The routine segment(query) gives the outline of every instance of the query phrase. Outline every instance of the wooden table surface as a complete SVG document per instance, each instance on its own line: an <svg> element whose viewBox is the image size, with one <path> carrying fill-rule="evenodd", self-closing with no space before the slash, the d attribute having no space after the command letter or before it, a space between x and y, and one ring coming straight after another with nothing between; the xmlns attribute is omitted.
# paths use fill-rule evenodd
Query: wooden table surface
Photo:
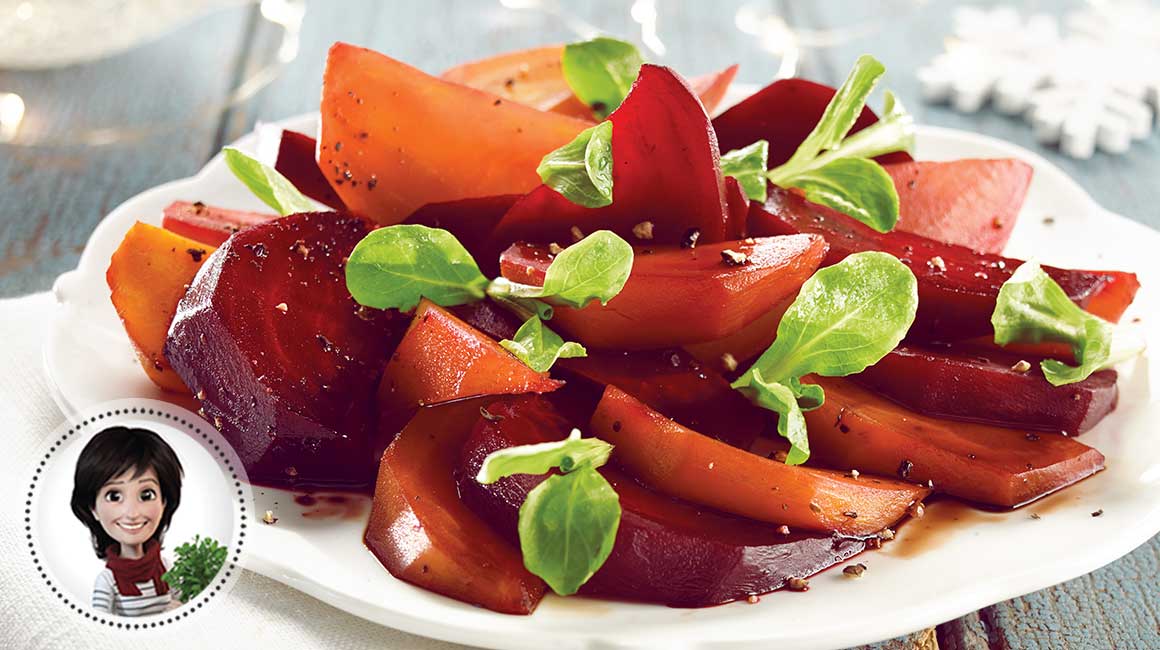
<svg viewBox="0 0 1160 650"><path fill-rule="evenodd" d="M505 9L493 1L393 2L308 0L299 53L268 88L225 111L205 111L205 106L223 103L232 88L268 61L277 41L255 6L223 10L144 47L95 64L44 73L0 72L0 91L20 85L51 101L32 107L28 120L39 128L65 134L75 116L97 115L122 124L145 125L163 121L182 125L156 136L102 146L0 147L0 298L48 289L58 274L74 267L88 235L104 215L121 202L154 185L193 174L224 144L247 132L259 120L273 120L316 109L326 49L336 39L376 48L430 72L504 50L576 39L568 20L547 12ZM839 82L858 54L869 51L887 64L886 81L921 123L966 129L1000 137L1040 153L1065 170L1105 207L1160 229L1160 136L1135 144L1127 155L1076 161L1037 145L1022 122L987 112L973 117L921 103L914 71L940 49L954 3L932 0L925 2L786 2L750 3L783 16L797 29L851 25L869 27L870 33L829 48L804 50L797 74L831 84ZM877 648L1160 648L1160 540L1159 536L1114 564L1071 582L999 604L915 635L871 646ZM691 75L736 62L742 63L739 81L764 84L774 77L780 61L735 27L735 16L743 1L693 3L659 0L658 35L667 48L665 57L650 57ZM629 1L597 0L557 4L544 0L545 7L568 5L573 16L615 35L638 36L641 28L630 18ZM1037 2L1037 9L1060 9L1053 3ZM894 7L885 21L872 17Z"/></svg>

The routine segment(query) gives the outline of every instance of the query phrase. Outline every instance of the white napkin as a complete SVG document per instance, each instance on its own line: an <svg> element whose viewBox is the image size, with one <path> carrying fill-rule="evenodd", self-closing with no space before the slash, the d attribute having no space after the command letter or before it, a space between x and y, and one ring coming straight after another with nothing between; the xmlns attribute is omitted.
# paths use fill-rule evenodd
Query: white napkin
<svg viewBox="0 0 1160 650"><path fill-rule="evenodd" d="M452 650L459 646L413 636L360 619L258 574L244 570L236 586L211 611L175 628L134 634L97 627L61 605L34 571L22 534L22 499L32 475L36 456L42 452L42 443L65 418L51 398L42 359L43 336L56 303L48 292L0 301L0 419L2 423L0 465L5 497L0 500L0 545L8 555L0 565L0 646L12 648L78 648L123 650L131 640L153 647L174 648L324 648L341 650L361 648L392 648Z"/></svg>

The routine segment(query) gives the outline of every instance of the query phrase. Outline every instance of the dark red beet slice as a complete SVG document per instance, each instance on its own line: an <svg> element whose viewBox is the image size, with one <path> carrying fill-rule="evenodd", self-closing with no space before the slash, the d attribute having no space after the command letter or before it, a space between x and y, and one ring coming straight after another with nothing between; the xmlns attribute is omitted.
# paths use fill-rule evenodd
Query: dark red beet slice
<svg viewBox="0 0 1160 650"><path fill-rule="evenodd" d="M749 230L751 237L806 233L823 235L831 246L823 265L836 263L852 253L870 250L885 251L897 257L913 271L918 279L919 305L917 317L908 335L911 340L947 342L992 334L990 320L999 288L1023 261L980 252L899 231L883 234L832 210L810 203L794 192L772 187L765 205L751 204ZM1102 318L1116 322L1131 302L1139 285L1135 274L1113 271L1068 270L1044 266L1044 270L1055 279L1074 302Z"/></svg>
<svg viewBox="0 0 1160 650"><path fill-rule="evenodd" d="M817 123L835 92L835 88L801 79L782 79L774 82L715 118L713 124L722 153L747 146L763 138L769 142L769 168L775 167L787 161ZM869 107L865 107L851 131L856 132L878 121L877 117ZM903 151L876 158L882 164L910 161L912 157Z"/></svg>
<svg viewBox="0 0 1160 650"><path fill-rule="evenodd" d="M1039 359L996 350L973 350L969 348L902 346L852 379L858 383L910 409L929 416L988 424L1004 427L1059 432L1073 435L1090 429L1115 408L1117 401L1116 372L1112 370L1098 372L1081 382L1061 387L1052 386L1039 371ZM1014 368L1021 361L1028 361L1030 370L1020 372Z"/></svg>
<svg viewBox="0 0 1160 650"><path fill-rule="evenodd" d="M392 313L360 308L346 290L342 261L368 231L364 221L334 213L297 214L249 228L231 238L209 258L178 307L165 348L166 357L200 402L206 418L220 429L239 454L252 482L276 486L368 486L373 480L379 457L373 437L375 387L394 339L406 327L405 319L392 319Z"/></svg>
<svg viewBox="0 0 1160 650"><path fill-rule="evenodd" d="M681 77L664 66L644 65L630 94L612 115L613 204L602 208L591 209L576 205L548 186L540 186L520 200L505 216L494 233L493 247L498 249L519 240L566 245L572 241L571 228L577 227L586 234L599 229L610 229L632 242L634 225L652 220L654 243L678 245L690 229L699 229L702 243L725 240L728 228L724 181L720 171L716 139L702 104Z"/></svg>
<svg viewBox="0 0 1160 650"><path fill-rule="evenodd" d="M280 142L275 169L282 174L303 194L336 210L345 211L346 207L341 198L336 194L319 167L316 158L316 140L304 134L284 129Z"/></svg>
<svg viewBox="0 0 1160 650"><path fill-rule="evenodd" d="M780 589L790 577L805 577L849 558L865 549L866 543L859 539L795 533L780 535L775 527L698 508L647 490L607 465L600 471L612 483L620 498L622 517L613 551L601 569L581 588L580 594L663 604L676 607L700 607L724 603ZM562 439L573 426L543 398L519 397L497 401L486 407L490 414L503 416L503 421L480 420L464 448L458 477L461 497L476 512L516 544L518 511L527 494L545 477L518 474L483 487L473 479L487 454L509 446Z"/></svg>
<svg viewBox="0 0 1160 650"><path fill-rule="evenodd" d="M219 246L234 233L247 227L275 219L277 215L265 213L233 210L211 206L198 202L177 201L164 208L162 226L167 230L212 246Z"/></svg>
<svg viewBox="0 0 1160 650"><path fill-rule="evenodd" d="M737 179L730 177L725 177L726 198L728 215L726 239L741 239L747 237L749 200Z"/></svg>

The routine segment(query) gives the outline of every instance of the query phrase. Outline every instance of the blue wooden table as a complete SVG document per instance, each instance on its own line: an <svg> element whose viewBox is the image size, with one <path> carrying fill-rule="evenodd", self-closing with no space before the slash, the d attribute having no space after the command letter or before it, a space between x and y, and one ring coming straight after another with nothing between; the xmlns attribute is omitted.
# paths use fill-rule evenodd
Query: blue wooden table
<svg viewBox="0 0 1160 650"><path fill-rule="evenodd" d="M90 231L114 206L144 189L195 173L221 146L251 129L256 122L316 110L326 49L336 39L376 48L431 72L504 50L576 39L574 29L590 25L620 36L640 37L641 27L630 15L630 1L602 0L569 3L570 19L551 12L566 3L540 2L550 11L505 9L498 2L457 0L405 3L308 0L296 58L281 69L275 81L251 97L232 102L231 89L263 70L281 42L256 6L222 10L151 44L91 65L42 73L0 72L0 91L20 85L51 101L32 107L28 120L43 132L65 141L42 147L0 146L0 298L47 289L58 274L73 267ZM1105 207L1160 229L1160 136L1135 144L1127 155L1075 161L1036 144L1024 123L991 113L968 116L920 102L914 70L938 51L950 26L952 2L741 2L696 3L658 0L657 35L667 48L664 57L651 57L690 75L740 62L739 82L766 83L775 75L781 61L736 28L735 15L743 3L782 17L796 29L868 25L867 33L829 48L804 50L797 74L831 84L839 82L858 53L871 52L888 66L887 82L920 122L981 132L1033 149L1064 169ZM875 648L1160 648L1160 540L1159 536L1116 563L1068 583L997 605ZM167 123L160 133L95 147L68 144L70 128L85 115L132 128ZM1037 2L1039 10L1076 4Z"/></svg>

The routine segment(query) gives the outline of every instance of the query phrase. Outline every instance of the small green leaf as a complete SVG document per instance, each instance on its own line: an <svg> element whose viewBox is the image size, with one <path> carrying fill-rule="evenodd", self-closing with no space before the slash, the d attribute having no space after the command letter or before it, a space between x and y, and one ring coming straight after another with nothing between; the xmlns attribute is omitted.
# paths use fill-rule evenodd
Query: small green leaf
<svg viewBox="0 0 1160 650"><path fill-rule="evenodd" d="M1070 366L1054 359L1043 360L1040 365L1045 377L1054 387L1082 381L1095 372L1138 354L1144 348L1140 342L1118 339L1114 325L1083 310L1070 300L1062 288L1035 262L1024 262L1000 288L991 321L994 328L996 344L1054 342L1070 344L1078 366Z"/></svg>
<svg viewBox="0 0 1160 650"><path fill-rule="evenodd" d="M506 349L528 366L537 372L547 372L557 359L584 357L588 354L583 346L574 342L564 342L560 336L544 325L538 316L531 316L517 331L512 340L504 339L499 344Z"/></svg>
<svg viewBox="0 0 1160 650"><path fill-rule="evenodd" d="M828 206L863 222L881 232L887 232L894 227L898 217L898 196L891 177L870 159L883 154L910 149L915 141L913 121L890 91L885 92L885 112L879 121L853 134L848 133L861 114L866 98L884 71L882 65L871 57L864 55L828 105L817 125L788 161L766 173L768 180L783 188L797 187L805 190L809 200Z"/></svg>
<svg viewBox="0 0 1160 650"><path fill-rule="evenodd" d="M316 210L314 203L306 197L287 179L279 172L235 148L227 147L222 150L227 167L260 199L283 216L296 213L311 212Z"/></svg>
<svg viewBox="0 0 1160 650"><path fill-rule="evenodd" d="M612 122L604 122L579 133L573 141L545 155L536 170L543 183L562 195L573 203L590 208L605 207L613 202L612 151Z"/></svg>
<svg viewBox="0 0 1160 650"><path fill-rule="evenodd" d="M582 438L579 429L573 429L568 438L559 441L510 447L493 452L486 457L476 477L477 483L490 484L504 477L516 474L544 474L555 468L559 468L566 472L585 466L600 467L606 463L614 446L595 438Z"/></svg>
<svg viewBox="0 0 1160 650"><path fill-rule="evenodd" d="M819 121L786 164L791 165L798 164L815 158L821 151L837 147L846 136L860 115L867 98L880 78L885 72L885 67L872 56L862 55L858 59L850 73L829 103Z"/></svg>
<svg viewBox="0 0 1160 650"><path fill-rule="evenodd" d="M621 517L619 497L607 480L589 464L572 472L550 476L530 492L519 510L518 532L525 566L529 571L543 579L558 595L573 595L603 564L612 551Z"/></svg>
<svg viewBox="0 0 1160 650"><path fill-rule="evenodd" d="M802 189L808 201L829 207L863 222L879 232L891 232L899 218L899 198L891 176L876 162L863 158L839 158L822 167L801 173L790 180L786 186Z"/></svg>
<svg viewBox="0 0 1160 650"><path fill-rule="evenodd" d="M757 201L765 201L767 193L767 182L766 173L768 157L768 142L764 140L759 140L748 146L727 152L721 156L721 170L723 175L736 178L749 199Z"/></svg>
<svg viewBox="0 0 1160 650"><path fill-rule="evenodd" d="M540 287L515 283L502 278L494 279L487 289L488 295L497 298L542 298L553 304L581 308L596 299L605 305L621 291L631 272L634 256L632 246L610 231L602 230L593 233L557 254L546 272L544 285Z"/></svg>
<svg viewBox="0 0 1160 650"><path fill-rule="evenodd" d="M606 37L598 37L591 40L567 45L562 55L562 70L565 80L576 96L603 119L617 108L628 94L639 73L643 59L634 44Z"/></svg>
<svg viewBox="0 0 1160 650"><path fill-rule="evenodd" d="M396 225L371 231L352 251L346 265L346 280L348 292L362 305L382 309L410 310L424 297L441 306L450 306L468 303L483 298L488 283L468 251L447 231L419 225Z"/></svg>
<svg viewBox="0 0 1160 650"><path fill-rule="evenodd" d="M810 453L807 427L798 397L790 387L781 383L765 381L759 370L751 370L733 385L754 404L778 414L778 433L792 444L785 462L790 465L799 465L808 460ZM819 386L812 386L818 390L810 392L817 400L817 407L824 401L824 394Z"/></svg>
<svg viewBox="0 0 1160 650"><path fill-rule="evenodd" d="M913 322L918 304L917 282L912 272L894 257L883 252L865 252L851 255L838 264L820 270L803 285L798 296L783 316L773 343L732 385L756 404L779 413L779 432L790 439L797 453L791 456L798 464L808 458L808 443L805 439L804 418L799 429L797 420L802 410L811 410L823 404L824 393L820 386L802 384L800 378L811 373L826 376L844 376L859 372L876 363L900 342Z"/></svg>

